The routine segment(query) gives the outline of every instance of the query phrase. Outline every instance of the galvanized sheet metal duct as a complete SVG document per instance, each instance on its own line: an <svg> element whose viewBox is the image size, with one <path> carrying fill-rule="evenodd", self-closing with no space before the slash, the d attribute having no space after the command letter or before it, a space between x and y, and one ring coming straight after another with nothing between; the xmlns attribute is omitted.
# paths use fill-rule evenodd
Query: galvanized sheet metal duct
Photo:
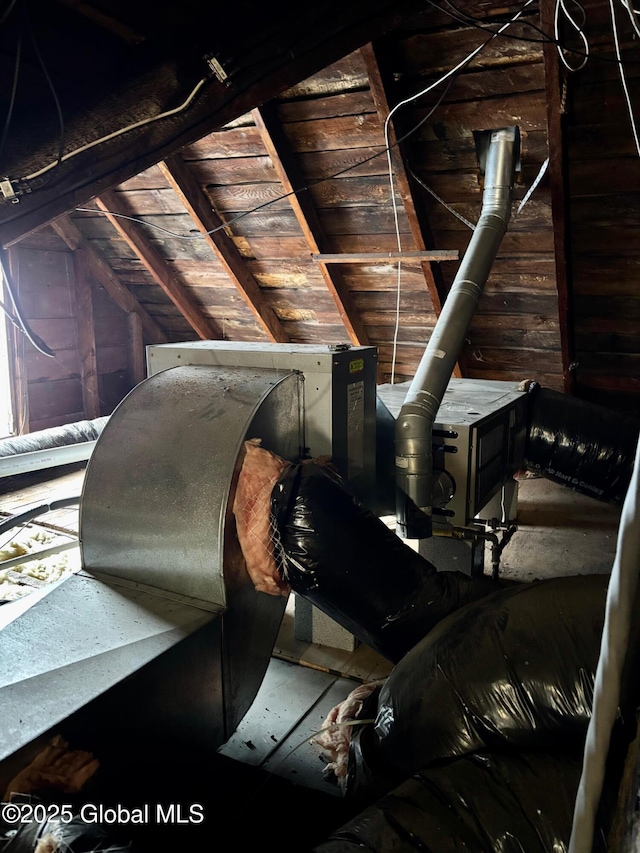
<svg viewBox="0 0 640 853"><path fill-rule="evenodd" d="M432 496L434 488L432 448L432 427L469 327L509 221L514 174L519 154L519 131L516 126L491 131L484 172L485 179L481 214L442 311L408 392L395 428L395 462L398 491L398 527L403 535L418 539L431 535ZM411 514L407 496L421 512Z"/></svg>

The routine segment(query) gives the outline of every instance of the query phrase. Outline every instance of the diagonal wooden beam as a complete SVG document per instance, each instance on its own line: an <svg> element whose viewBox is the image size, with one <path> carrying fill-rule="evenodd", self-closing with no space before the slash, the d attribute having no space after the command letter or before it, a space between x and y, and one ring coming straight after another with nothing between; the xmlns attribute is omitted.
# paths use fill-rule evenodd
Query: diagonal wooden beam
<svg viewBox="0 0 640 853"><path fill-rule="evenodd" d="M425 213L419 216L413 190L399 145L393 117L389 124L389 140L391 147L391 157L394 168L395 181L404 206L415 247L419 251L426 251L434 241L425 239L426 225ZM382 74L377 54L371 43L361 48L360 52L364 59L369 79L371 92L380 120L384 123L390 111L388 84ZM436 317L441 313L442 301L430 264L424 261L421 265Z"/></svg>
<svg viewBox="0 0 640 853"><path fill-rule="evenodd" d="M329 248L327 239L310 196L305 192L297 194L294 190L305 185L305 180L295 159L289 142L276 115L275 105L271 103L252 111L252 116L285 191L289 196L289 200L311 253L315 255L326 253ZM318 260L319 268L340 315L342 321L352 342L357 345L365 345L369 343L368 335L356 308L348 287L339 271L328 267L326 263Z"/></svg>
<svg viewBox="0 0 640 853"><path fill-rule="evenodd" d="M90 20L95 24L102 27L123 40L130 45L136 45L145 41L145 37L117 19L80 0L56 0L59 4L64 5L73 9L80 15L84 16Z"/></svg>
<svg viewBox="0 0 640 853"><path fill-rule="evenodd" d="M140 319L144 333L147 339L154 343L163 343L168 341L167 336L118 278L111 268L97 253L75 224L68 216L64 215L51 223L52 227L72 251L84 250L88 270L94 279L102 285L116 304L124 311L135 313Z"/></svg>
<svg viewBox="0 0 640 853"><path fill-rule="evenodd" d="M562 82L558 52L555 43L544 43L543 48L547 113L547 124L549 159L549 173L556 273L556 286L558 298L558 313L564 386L565 393L572 394L575 390L572 294L570 266L570 253L568 249L567 180L566 156L563 135L564 113L562 89L567 83L566 73ZM540 0L540 24L548 33L553 26L555 6L550 0Z"/></svg>
<svg viewBox="0 0 640 853"><path fill-rule="evenodd" d="M84 412L85 418L92 419L100 416L100 400L99 395L95 325L92 290L88 274L85 251L80 249L74 252L72 256L73 263L76 317L81 382Z"/></svg>
<svg viewBox="0 0 640 853"><path fill-rule="evenodd" d="M271 341L276 342L287 343L290 339L274 310L267 303L258 283L248 268L233 241L223 228L223 223L216 211L214 211L207 196L180 155L175 154L158 164L161 171L212 249L242 297Z"/></svg>
<svg viewBox="0 0 640 853"><path fill-rule="evenodd" d="M8 347L10 388L12 409L13 433L17 435L30 432L29 391L27 368L25 360L25 346L26 336L19 331L15 324L11 322L8 315L4 315ZM13 281L19 283L20 278L20 251L18 245L8 248L9 269Z"/></svg>
<svg viewBox="0 0 640 853"><path fill-rule="evenodd" d="M398 142L399 137L393 117L389 123L388 135L396 185L402 200L415 247L419 251L425 251L433 243L425 209L420 210L407 171L401 146ZM360 52L365 62L373 99L381 121L385 122L390 112L390 90L389 75L383 74L377 52L371 43L361 47ZM426 261L421 264L427 287L436 317L440 315L445 297L436 283L431 265ZM454 369L454 376L460 377L462 373L457 363Z"/></svg>
<svg viewBox="0 0 640 853"><path fill-rule="evenodd" d="M106 216L118 233L130 247L157 283L176 306L189 324L202 339L218 339L222 337L219 331L211 320L204 315L200 306L185 287L176 280L167 262L142 232L137 224L114 214L120 213L129 215L122 207L114 191L108 191L95 199L97 206Z"/></svg>

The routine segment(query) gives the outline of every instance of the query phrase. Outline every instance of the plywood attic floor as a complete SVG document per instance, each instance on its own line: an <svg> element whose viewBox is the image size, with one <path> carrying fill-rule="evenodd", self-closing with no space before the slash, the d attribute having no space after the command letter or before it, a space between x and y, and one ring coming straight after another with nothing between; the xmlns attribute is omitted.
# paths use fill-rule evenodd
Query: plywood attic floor
<svg viewBox="0 0 640 853"><path fill-rule="evenodd" d="M320 727L329 709L345 697L358 683L385 678L391 665L363 644L351 653L299 641L295 638L293 608L289 606L276 642L271 663L259 694L234 736L219 750L222 756L327 794L339 795L339 790L322 778L323 761L317 748L306 740ZM510 579L526 581L562 575L610 572L614 559L620 510L543 479L531 479L520 482L519 495L518 531L503 552L501 574ZM38 484L0 495L0 512L13 513L28 506L79 493L84 472L74 471ZM67 509L41 517L41 522L77 531L78 511Z"/></svg>

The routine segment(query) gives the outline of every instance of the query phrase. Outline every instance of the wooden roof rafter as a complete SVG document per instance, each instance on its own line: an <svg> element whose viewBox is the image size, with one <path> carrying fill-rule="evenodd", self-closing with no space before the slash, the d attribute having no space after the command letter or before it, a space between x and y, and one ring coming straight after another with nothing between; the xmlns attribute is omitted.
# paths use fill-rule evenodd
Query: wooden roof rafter
<svg viewBox="0 0 640 853"><path fill-rule="evenodd" d="M73 253L73 284L76 301L76 316L78 339L78 347L80 366L80 376L84 414L87 419L91 419L99 417L101 413L101 405L98 374L94 308L92 288L88 274L88 266L86 253L85 249L79 249Z"/></svg>
<svg viewBox="0 0 640 853"><path fill-rule="evenodd" d="M94 199L97 205L118 233L122 237L157 283L171 300L201 339L220 339L222 335L212 320L205 316L201 307L187 289L176 280L167 262L135 223L114 214L129 214L122 209L116 194L111 190Z"/></svg>
<svg viewBox="0 0 640 853"><path fill-rule="evenodd" d="M295 190L305 185L305 180L292 152L290 144L277 117L275 104L273 102L252 111L252 116L281 183L284 189L312 256L319 255L328 250L328 241L312 200L308 192L299 193ZM348 287L339 271L330 267L322 260L316 259L323 278L332 297L351 342L356 345L369 345L369 337L356 308Z"/></svg>
<svg viewBox="0 0 640 853"><path fill-rule="evenodd" d="M271 342L287 343L290 339L275 311L267 303L258 283L248 268L245 261L232 240L223 228L224 223L212 206L207 196L180 155L176 154L158 164L162 173L203 235L204 239L215 254L233 283Z"/></svg>
<svg viewBox="0 0 640 853"><path fill-rule="evenodd" d="M400 141L402 134L398 134L394 117L389 121L388 136L396 186L401 197L413 240L415 249L423 252L433 243L425 210L420 207L419 203L414 195L404 157L403 146ZM360 49L366 65L372 96L381 121L384 125L391 110L389 101L390 81L389 75L384 72L377 52L373 44L369 43ZM438 287L430 262L422 261L421 266L436 318L440 315L445 297L442 286ZM460 368L457 364L453 374L458 377L462 375Z"/></svg>
<svg viewBox="0 0 640 853"><path fill-rule="evenodd" d="M389 124L389 140L391 147L391 155L397 187L402 200L416 250L425 251L429 248L427 239L429 230L425 211L419 212L404 160L401 146L399 142L393 117ZM376 51L372 44L367 44L360 51L365 61L369 78L372 96L382 123L386 121L391 109L388 96L389 84L383 75ZM433 305L436 316L440 314L443 302L429 262L425 261L421 264L425 280Z"/></svg>
<svg viewBox="0 0 640 853"><path fill-rule="evenodd" d="M97 253L86 238L68 215L63 215L51 223L53 229L64 241L72 251L83 250L85 254L86 262L89 273L102 285L115 303L124 311L128 313L134 313L139 317L144 335L150 341L154 343L163 343L168 341L167 336L138 301L122 283L112 269Z"/></svg>

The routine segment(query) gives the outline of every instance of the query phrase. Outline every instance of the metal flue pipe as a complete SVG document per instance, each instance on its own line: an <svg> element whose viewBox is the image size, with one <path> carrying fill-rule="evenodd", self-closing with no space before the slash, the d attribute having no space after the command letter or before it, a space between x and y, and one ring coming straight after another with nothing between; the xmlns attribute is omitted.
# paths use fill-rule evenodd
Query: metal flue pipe
<svg viewBox="0 0 640 853"><path fill-rule="evenodd" d="M436 416L509 221L514 177L519 155L519 131L516 126L491 131L486 160L482 210L471 240L406 397L395 427L395 461L398 492L398 525L401 533L410 538L422 538L431 535L431 521L434 485L432 447L432 429ZM421 511L416 512L410 502Z"/></svg>

